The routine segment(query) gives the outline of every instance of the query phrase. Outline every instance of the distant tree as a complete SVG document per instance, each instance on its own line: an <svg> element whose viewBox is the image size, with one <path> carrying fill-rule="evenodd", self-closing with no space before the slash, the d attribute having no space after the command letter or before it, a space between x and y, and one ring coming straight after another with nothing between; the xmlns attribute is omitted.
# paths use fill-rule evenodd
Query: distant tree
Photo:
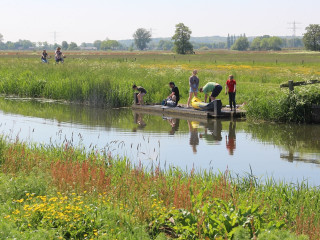
<svg viewBox="0 0 320 240"><path fill-rule="evenodd" d="M269 38L262 38L260 45L260 50L270 50L270 47Z"/></svg>
<svg viewBox="0 0 320 240"><path fill-rule="evenodd" d="M80 46L81 47L87 47L87 44L84 42L82 42Z"/></svg>
<svg viewBox="0 0 320 240"><path fill-rule="evenodd" d="M227 41L227 48L230 49L231 45L231 39L229 34L228 32Z"/></svg>
<svg viewBox="0 0 320 240"><path fill-rule="evenodd" d="M44 42L43 43L43 48L46 49L50 46L49 45L46 41Z"/></svg>
<svg viewBox="0 0 320 240"><path fill-rule="evenodd" d="M71 42L68 47L68 50L78 50L78 47L76 43L75 42Z"/></svg>
<svg viewBox="0 0 320 240"><path fill-rule="evenodd" d="M277 37L274 36L274 37L269 38L269 46L270 50L278 51L281 50L281 46L283 42L281 38Z"/></svg>
<svg viewBox="0 0 320 240"><path fill-rule="evenodd" d="M243 36L241 38L240 36L232 46L232 50L245 51L249 48L249 42L247 38L248 37Z"/></svg>
<svg viewBox="0 0 320 240"><path fill-rule="evenodd" d="M100 50L101 46L101 42L103 41L100 40L96 40L95 42L94 40L93 46L97 48L97 50Z"/></svg>
<svg viewBox="0 0 320 240"><path fill-rule="evenodd" d="M182 23L180 23L175 26L176 27L175 34L172 38L172 39L174 42L174 49L176 53L180 54L184 54L193 53L193 47L189 40L190 40L191 35L192 31L186 26Z"/></svg>
<svg viewBox="0 0 320 240"><path fill-rule="evenodd" d="M254 38L250 46L250 49L256 51L262 50L261 49L261 37L258 37Z"/></svg>
<svg viewBox="0 0 320 240"><path fill-rule="evenodd" d="M62 51L63 50L67 50L69 48L69 44L65 41L64 40L61 44Z"/></svg>
<svg viewBox="0 0 320 240"><path fill-rule="evenodd" d="M165 50L163 51L171 50L173 48L174 44L172 41L164 40L160 40L157 47L158 50Z"/></svg>
<svg viewBox="0 0 320 240"><path fill-rule="evenodd" d="M306 49L308 50L315 51L320 51L320 25L318 24L310 24L306 29L307 32L304 34L303 39L304 44Z"/></svg>
<svg viewBox="0 0 320 240"><path fill-rule="evenodd" d="M0 42L4 41L3 40L3 36L0 32Z"/></svg>
<svg viewBox="0 0 320 240"><path fill-rule="evenodd" d="M121 45L118 41L114 40L104 40L106 41L102 41L100 45L101 50L115 50L119 49Z"/></svg>
<svg viewBox="0 0 320 240"><path fill-rule="evenodd" d="M147 45L151 40L151 32L143 28L140 28L136 30L136 31L133 35L134 40L136 47L140 50L144 50L147 46Z"/></svg>

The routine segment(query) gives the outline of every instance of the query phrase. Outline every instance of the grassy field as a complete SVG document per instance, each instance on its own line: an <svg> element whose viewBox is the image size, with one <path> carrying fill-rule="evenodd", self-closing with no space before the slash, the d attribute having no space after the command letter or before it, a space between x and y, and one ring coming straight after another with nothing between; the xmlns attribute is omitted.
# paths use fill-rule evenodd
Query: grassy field
<svg viewBox="0 0 320 240"><path fill-rule="evenodd" d="M8 144L4 137L0 142L0 239L159 239L253 239L320 239L320 211L319 207L320 195L319 188L309 187L307 183L290 184L276 183L271 179L263 184L251 174L236 177L227 172L215 175L209 171L197 172L186 172L173 167L164 172L155 166L147 170L141 165L133 166L128 159L115 159L108 153L93 152L88 154L67 144L61 147L30 146L17 142Z"/></svg>
<svg viewBox="0 0 320 240"><path fill-rule="evenodd" d="M315 79L319 79L320 73L319 68L320 54L308 52L248 52L242 53L231 51L217 51L215 52L203 52L192 55L181 56L170 53L152 52L66 52L67 57L63 65L56 65L52 59L49 65L40 63L39 52L0 52L0 93L25 97L41 97L114 107L131 105L133 92L131 88L132 84L141 85L147 89L148 93L145 97L147 103L158 103L168 96L169 92L168 82L174 81L179 88L182 96L181 103L186 103L188 96L188 79L193 69L199 69L200 86L210 81L215 81L224 86L229 74L233 74L237 82L237 94L236 98L238 104L247 104L248 115L253 118L277 121L308 121L310 113L309 108L312 103L320 103L319 92L320 88L316 85L305 87L299 87L294 95L289 94L287 90L280 90L279 84L291 80L297 81ZM224 105L228 104L227 96L223 92L219 95Z"/></svg>

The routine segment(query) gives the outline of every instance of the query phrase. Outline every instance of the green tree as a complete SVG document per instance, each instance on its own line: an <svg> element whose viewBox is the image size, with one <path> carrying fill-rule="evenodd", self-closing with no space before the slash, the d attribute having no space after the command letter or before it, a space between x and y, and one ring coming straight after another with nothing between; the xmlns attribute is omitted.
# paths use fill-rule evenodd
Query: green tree
<svg viewBox="0 0 320 240"><path fill-rule="evenodd" d="M228 32L227 41L227 48L230 49L231 45L231 39L229 34Z"/></svg>
<svg viewBox="0 0 320 240"><path fill-rule="evenodd" d="M186 26L182 23L180 23L175 26L176 27L175 34L172 38L172 39L174 42L174 49L176 53L180 54L184 54L193 53L193 47L189 40L190 40L191 35L192 31Z"/></svg>
<svg viewBox="0 0 320 240"><path fill-rule="evenodd" d="M232 46L231 48L232 50L245 51L249 48L249 42L247 38L248 37L242 36L238 38Z"/></svg>
<svg viewBox="0 0 320 240"><path fill-rule="evenodd" d="M250 49L256 51L262 50L261 49L261 37L258 37L254 38L250 46Z"/></svg>
<svg viewBox="0 0 320 240"><path fill-rule="evenodd" d="M0 32L0 42L4 41L3 40L3 36Z"/></svg>
<svg viewBox="0 0 320 240"><path fill-rule="evenodd" d="M102 41L100 40L96 40L96 42L95 40L93 44L94 46L95 48L96 46L97 50L100 50Z"/></svg>
<svg viewBox="0 0 320 240"><path fill-rule="evenodd" d="M269 46L271 50L277 51L281 50L281 45L282 47L283 42L281 38L277 37L274 36L274 37L269 38Z"/></svg>
<svg viewBox="0 0 320 240"><path fill-rule="evenodd" d="M67 50L69 46L69 44L65 41L64 40L61 44L62 51L63 50Z"/></svg>
<svg viewBox="0 0 320 240"><path fill-rule="evenodd" d="M134 40L136 47L140 50L144 50L147 46L147 45L151 40L151 32L143 28L140 28L136 30L136 31L133 35Z"/></svg>
<svg viewBox="0 0 320 240"><path fill-rule="evenodd" d="M164 40L160 40L157 47L158 50L162 50L167 51L165 50L170 50L172 49L174 45L172 41Z"/></svg>
<svg viewBox="0 0 320 240"><path fill-rule="evenodd" d="M82 42L80 46L83 47L87 47L87 44L84 42Z"/></svg>
<svg viewBox="0 0 320 240"><path fill-rule="evenodd" d="M306 29L307 32L304 34L303 39L304 44L306 49L308 50L315 51L320 51L320 25L318 24L310 24Z"/></svg>
<svg viewBox="0 0 320 240"><path fill-rule="evenodd" d="M78 50L78 46L77 45L75 42L71 42L69 45L68 50Z"/></svg>

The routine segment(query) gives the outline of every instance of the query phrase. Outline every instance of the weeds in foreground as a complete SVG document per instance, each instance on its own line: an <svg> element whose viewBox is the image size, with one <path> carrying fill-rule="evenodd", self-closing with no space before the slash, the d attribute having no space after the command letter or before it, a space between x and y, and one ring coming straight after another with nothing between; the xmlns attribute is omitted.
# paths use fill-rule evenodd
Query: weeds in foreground
<svg viewBox="0 0 320 240"><path fill-rule="evenodd" d="M69 146L61 148L53 147L28 147L21 142L7 144L3 143L0 182L0 188L7 191L0 193L1 209L0 228L11 229L13 236L20 236L21 232L26 236L35 231L41 234L65 238L85 239L99 235L99 239L103 239L103 232L110 239L137 239L160 238L164 236L183 239L230 239L242 234L254 237L263 236L265 231L286 230L300 234L308 235L310 239L319 239L320 221L319 210L320 192L318 188L311 188L304 183L296 186L272 181L261 183L251 175L241 178L233 178L230 173L216 174L209 172L187 172L171 168L166 171L155 168L147 170L142 165L132 166L129 161L116 159L95 153L86 154ZM12 159L18 159L19 167L10 168L10 164L16 164ZM16 188L16 181L24 180L24 185ZM5 234L0 230L0 237ZM42 179L38 183L36 179Z"/></svg>

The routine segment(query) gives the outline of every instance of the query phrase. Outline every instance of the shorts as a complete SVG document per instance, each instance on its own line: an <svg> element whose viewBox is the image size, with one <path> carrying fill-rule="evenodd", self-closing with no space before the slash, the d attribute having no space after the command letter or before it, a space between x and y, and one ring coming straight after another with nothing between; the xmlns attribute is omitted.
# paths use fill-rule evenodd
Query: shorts
<svg viewBox="0 0 320 240"><path fill-rule="evenodd" d="M193 85L193 86L189 88L189 93L197 93L198 91L198 87L195 85ZM194 90L195 89L197 90Z"/></svg>
<svg viewBox="0 0 320 240"><path fill-rule="evenodd" d="M222 90L223 89L221 85L216 85L212 92L211 97L217 97L220 93Z"/></svg>
<svg viewBox="0 0 320 240"><path fill-rule="evenodd" d="M143 92L139 92L139 95L143 97L143 96L147 94Z"/></svg>
<svg viewBox="0 0 320 240"><path fill-rule="evenodd" d="M55 59L56 63L60 62L63 63L64 62L63 58L59 58L61 59Z"/></svg>

